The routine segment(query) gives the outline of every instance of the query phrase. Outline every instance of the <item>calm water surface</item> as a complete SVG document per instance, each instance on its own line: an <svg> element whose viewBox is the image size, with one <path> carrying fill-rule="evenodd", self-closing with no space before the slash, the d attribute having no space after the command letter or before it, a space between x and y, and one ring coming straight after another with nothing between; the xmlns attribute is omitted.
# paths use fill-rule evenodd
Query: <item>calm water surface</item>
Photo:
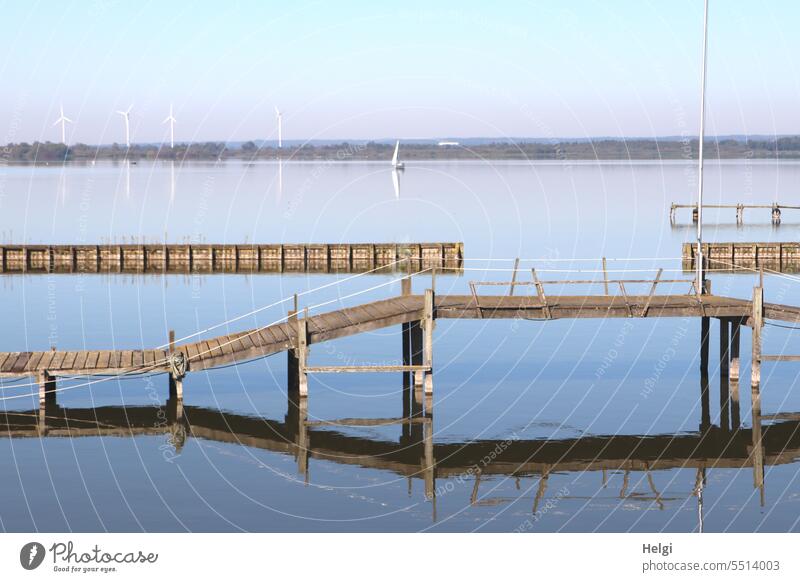
<svg viewBox="0 0 800 582"><path fill-rule="evenodd" d="M397 374L312 376L307 411L287 400L285 355L187 376L183 416L179 419L163 376L97 382L60 382L57 406L47 410L49 434L40 438L36 428L37 405L25 381L2 380L0 528L7 531L518 531L696 531L702 520L704 531L797 531L800 527L800 423L795 364L763 364L762 405L764 415L783 414L761 420L765 463L763 488L753 464L749 387L743 381L739 431L726 431L720 408L716 324L712 328L708 407L703 404L698 358L699 321L688 319L568 321L438 321L435 333L435 388L425 421L409 426L330 427L317 421L346 418L387 419L403 414L403 380ZM532 265L543 279L598 278L601 255L621 278L651 278L662 267L666 278L689 279L680 269L680 244L695 237L688 210L673 228L668 223L669 203L692 201L696 185L693 167L680 163L593 164L416 163L401 174L399 197L385 164L242 163L172 165L141 163L134 165L0 167L0 237L7 242L78 244L117 241L301 242L464 241L467 260L465 273L437 275L437 292L466 293L469 280L509 280L513 257L525 258L519 280L529 280ZM400 293L390 276L303 275L211 276L34 275L0 277L0 351L151 347L164 343L171 328L181 337L338 279L342 283L301 297L301 305L351 305ZM707 167L707 202L797 202L800 164L767 162L730 162ZM751 211L738 228L731 211L706 211L708 241L797 240L800 215L786 211L780 228L770 227L768 211ZM311 363L397 363L400 357L399 328L313 346ZM207 337L267 324L282 317L291 304L284 302L203 334ZM790 328L766 327L763 351L800 353L800 336ZM766 300L800 304L800 286L793 277L767 277ZM749 298L756 277L714 274L714 292ZM742 333L743 379L749 375L749 330ZM552 284L549 294L590 292ZM415 279L415 292L430 285L429 275ZM663 291L686 293L687 284L674 284Z"/></svg>

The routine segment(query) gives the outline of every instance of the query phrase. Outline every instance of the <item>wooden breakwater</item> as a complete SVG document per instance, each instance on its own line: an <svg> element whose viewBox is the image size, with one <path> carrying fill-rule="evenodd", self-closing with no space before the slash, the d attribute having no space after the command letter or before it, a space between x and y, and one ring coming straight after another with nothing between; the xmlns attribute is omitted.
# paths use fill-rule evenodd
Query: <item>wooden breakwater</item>
<svg viewBox="0 0 800 582"><path fill-rule="evenodd" d="M708 268L719 271L740 272L746 272L763 268L780 272L791 273L800 272L800 242L713 242L702 244L702 251ZM688 272L696 269L695 261L697 252L697 244L688 242L682 244L682 269Z"/></svg>
<svg viewBox="0 0 800 582"><path fill-rule="evenodd" d="M36 273L248 273L363 272L386 266L380 273L391 271L416 272L431 268L458 270L463 267L464 245L460 242L444 243L287 244L111 244L89 245L0 245L0 274Z"/></svg>

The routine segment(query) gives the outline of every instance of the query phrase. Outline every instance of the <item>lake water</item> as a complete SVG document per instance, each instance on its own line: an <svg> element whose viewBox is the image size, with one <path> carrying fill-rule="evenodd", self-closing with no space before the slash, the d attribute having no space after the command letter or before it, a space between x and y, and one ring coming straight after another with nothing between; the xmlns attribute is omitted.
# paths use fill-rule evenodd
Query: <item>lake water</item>
<svg viewBox="0 0 800 582"><path fill-rule="evenodd" d="M727 432L720 418L716 320L712 320L709 408L703 409L698 357L699 319L613 319L572 321L439 320L435 333L434 397L425 422L409 426L307 427L305 455L295 446L301 414L287 400L285 355L186 376L183 423L177 430L165 376L59 383L58 408L48 411L51 433L40 438L34 428L38 407L25 380L2 379L4 419L0 441L0 529L11 531L697 531L702 520L704 531L796 531L800 522L800 423L796 363L763 364L761 393L763 414L784 413L780 420L762 420L766 464L762 489L752 465L748 329L742 332L741 431ZM463 274L437 274L436 292L468 293L468 281L508 281L515 256L523 258L520 280L529 280L534 266L542 279L602 278L600 256L619 277L651 279L659 267L669 279L691 279L680 270L681 243L695 239L688 209L669 225L669 203L693 201L696 188L695 168L683 163L414 163L400 177L399 194L385 163L196 163L179 166L143 163L0 168L0 240L17 243L184 242L351 242L464 241L467 260ZM245 314L249 315L203 334L207 337L263 325L283 317L290 303L259 309L304 291L300 307L335 301L321 311L399 294L400 285L387 275L283 275L134 276L88 275L0 276L0 351L153 347L164 343L171 328L180 338ZM399 374L312 375L307 420L393 418L403 414L403 381ZM800 164L741 161L707 165L706 202L796 203ZM797 240L800 212L785 211L781 227L770 226L768 209L745 212L745 225L737 228L733 210L706 210L706 241ZM401 343L399 327L311 347L311 364L398 362ZM800 337L791 329L768 326L764 331L765 353L800 353ZM800 305L800 286L794 276L769 276L765 300ZM756 276L712 274L714 293L749 298ZM589 293L551 283L548 293ZM689 285L676 282L662 290L686 294ZM429 275L414 280L415 293L430 285Z"/></svg>

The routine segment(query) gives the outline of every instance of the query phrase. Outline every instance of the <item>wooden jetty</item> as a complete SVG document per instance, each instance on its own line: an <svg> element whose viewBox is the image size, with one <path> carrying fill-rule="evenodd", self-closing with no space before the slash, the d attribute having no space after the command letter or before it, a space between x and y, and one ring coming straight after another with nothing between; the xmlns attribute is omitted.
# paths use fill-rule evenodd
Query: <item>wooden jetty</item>
<svg viewBox="0 0 800 582"><path fill-rule="evenodd" d="M740 327L751 327L753 350L751 384L755 392L760 384L761 361L800 359L800 356L773 356L761 354L761 329L765 319L800 323L800 307L763 302L763 287L755 287L752 300L711 295L710 281L706 281L706 293L697 294L693 280L661 280L661 269L653 280L605 280L601 282L607 292L595 295L548 295L545 286L585 285L589 281L542 281L533 270L532 281L472 282L470 295L438 295L431 287L422 294L412 294L411 275L403 278L401 296L318 314L291 311L286 321L264 327L154 350L45 351L0 352L0 377L35 377L38 384L40 404L55 396L57 377L94 376L165 372L169 374L171 390L179 399L183 399L183 378L187 373L254 359L281 352L287 352L289 390L304 398L308 395L308 375L318 373L397 372L413 378L414 386L423 388L426 395L433 393L433 333L437 319L520 319L544 322L557 319L695 317L701 320L701 368L707 372L710 318L718 318L724 363L719 363L726 377L737 384L734 396L738 407L739 353ZM309 362L311 347L316 344L396 325L402 326L402 364L383 366L315 366ZM658 294L659 284L670 284L671 290L678 281L690 287L688 294ZM508 289L505 295L478 294L477 289L481 284ZM527 285L535 287L536 295L513 295L515 288ZM650 289L646 294L630 294L631 286L644 284ZM619 294L608 294L609 286L618 286Z"/></svg>
<svg viewBox="0 0 800 582"><path fill-rule="evenodd" d="M736 213L736 224L743 224L744 220L744 209L769 209L771 212L771 218L772 224L778 226L781 222L781 211L787 209L796 210L800 209L800 206L775 203L771 204L703 204L703 209L735 209ZM697 204L681 204L671 203L669 217L672 224L676 223L676 211L679 209L692 209L692 220L695 224L698 220L698 209Z"/></svg>
<svg viewBox="0 0 800 582"><path fill-rule="evenodd" d="M381 271L416 272L431 268L461 269L464 256L464 244L459 242L444 243L294 244L134 244L68 245L0 245L0 274L69 273L193 273L204 274L227 273L267 274L271 273L338 272L364 272L384 267Z"/></svg>

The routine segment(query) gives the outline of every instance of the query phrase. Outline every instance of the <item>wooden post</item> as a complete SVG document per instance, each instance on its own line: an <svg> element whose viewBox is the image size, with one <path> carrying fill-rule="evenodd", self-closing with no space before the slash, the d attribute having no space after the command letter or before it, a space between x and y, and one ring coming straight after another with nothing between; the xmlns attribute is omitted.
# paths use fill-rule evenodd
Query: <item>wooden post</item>
<svg viewBox="0 0 800 582"><path fill-rule="evenodd" d="M298 393L301 398L308 396L308 377L306 372L308 353L307 315L306 311L306 316L302 318L297 318L297 336L296 353L298 364L297 374L298 382L297 380Z"/></svg>
<svg viewBox="0 0 800 582"><path fill-rule="evenodd" d="M729 376L732 381L738 381L740 376L740 331L741 323L738 318L732 318L730 321L731 330L730 337L730 359Z"/></svg>
<svg viewBox="0 0 800 582"><path fill-rule="evenodd" d="M292 347L287 352L287 393L292 394L296 394L299 389L298 383L299 363L297 355L297 351L293 343ZM297 310L289 310L287 320L290 329L297 326Z"/></svg>
<svg viewBox="0 0 800 582"><path fill-rule="evenodd" d="M401 296L408 296L412 294L412 280L411 275L401 278Z"/></svg>
<svg viewBox="0 0 800 582"><path fill-rule="evenodd" d="M37 380L39 388L39 399L40 405L44 405L46 401L54 401L56 394L56 380L48 371L44 370L37 373Z"/></svg>
<svg viewBox="0 0 800 582"><path fill-rule="evenodd" d="M604 281L604 287L605 295L608 296L609 294L608 280L607 265L606 259L604 256L602 259L602 265Z"/></svg>
<svg viewBox="0 0 800 582"><path fill-rule="evenodd" d="M509 296L513 296L517 278L517 272L519 265L520 259L516 258L515 260L510 287L509 292Z"/></svg>
<svg viewBox="0 0 800 582"><path fill-rule="evenodd" d="M424 351L424 365L429 368L425 374L424 379L424 391L426 395L433 393L433 372L432 368L433 348L434 312L434 304L435 298L433 289L428 289L425 291L424 304L424 312L423 327L425 336L423 345Z"/></svg>
<svg viewBox="0 0 800 582"><path fill-rule="evenodd" d="M751 385L754 391L758 391L760 383L761 345L761 335L763 323L763 287L755 287L753 292L752 339L752 354L751 377Z"/></svg>
<svg viewBox="0 0 800 582"><path fill-rule="evenodd" d="M183 397L183 386L182 382L183 378L170 373L169 376L169 389L171 398L175 398L179 401L182 401Z"/></svg>
<svg viewBox="0 0 800 582"><path fill-rule="evenodd" d="M174 330L169 330L169 351L170 353L174 353L175 349L175 334Z"/></svg>

